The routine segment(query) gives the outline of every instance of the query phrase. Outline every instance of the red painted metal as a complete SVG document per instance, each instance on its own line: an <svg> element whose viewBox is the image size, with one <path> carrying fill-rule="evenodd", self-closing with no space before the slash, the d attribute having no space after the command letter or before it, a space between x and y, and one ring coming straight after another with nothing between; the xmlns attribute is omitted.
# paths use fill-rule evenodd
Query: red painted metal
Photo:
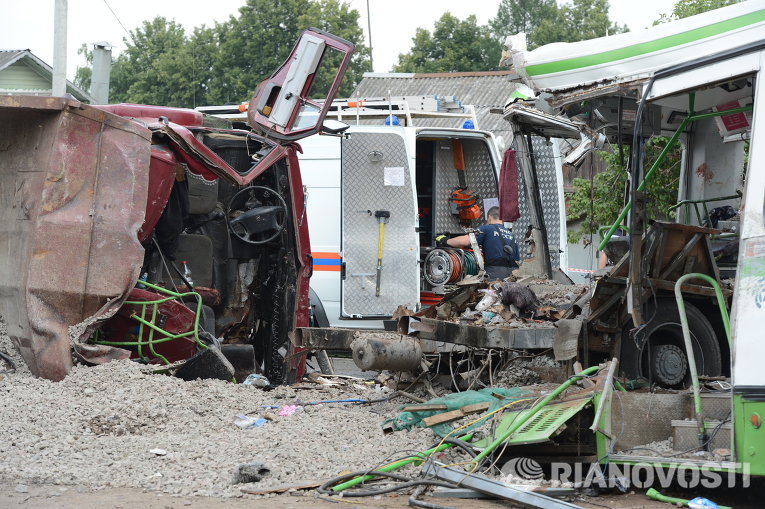
<svg viewBox="0 0 765 509"><path fill-rule="evenodd" d="M326 33L313 32L327 44L345 54L315 127L272 131L267 127L257 126L272 139L281 139L284 145L255 137L248 131L220 130L203 127L201 114L191 110L132 104L89 106L70 99L28 96L0 96L0 312L7 324L10 336L34 374L53 380L61 380L72 366L72 345L77 357L93 363L126 357L126 350L84 343L100 327L101 339L123 342L134 333L136 305L123 305L128 294L134 300L156 298L158 294L134 288L143 264L144 252L141 242L148 242L166 206L175 182L188 170L209 180L220 178L244 187L286 157L289 177L297 273L294 289L295 302L288 359L291 381L302 378L305 367L305 351L295 347L294 327L308 327L308 282L312 269L305 204L297 154L301 147L288 142L318 131L352 53L353 45ZM204 132L237 136L244 142L252 141L261 158L246 172L238 172L201 141ZM161 305L162 329L175 333L189 331L195 315L180 302L169 301ZM156 350L170 360L186 359L196 351L196 342L179 338L156 346ZM241 321L249 308L227 310ZM289 62L274 75L283 81ZM301 94L307 93L314 76L308 78ZM218 300L207 298L209 306L217 306ZM219 295L212 287L208 296Z"/></svg>
<svg viewBox="0 0 765 509"><path fill-rule="evenodd" d="M309 327L309 282L312 271L311 249L303 187L298 158L297 151L302 151L298 145L293 143L288 148L288 160L293 212L294 210L294 228L297 233L296 244L296 258L298 266L296 286L296 300L294 320L295 327ZM295 375L294 379L300 381L305 373L306 349L296 347L297 340L294 330L289 333L291 353L288 357L290 364L290 369Z"/></svg>
<svg viewBox="0 0 765 509"><path fill-rule="evenodd" d="M23 96L0 96L0 252L4 255L0 268L0 312L6 320L9 335L34 374L53 380L62 380L72 365L70 327L79 324L73 332L76 337L88 329L82 322L95 316L107 317L114 313L137 278L142 262L143 250L137 239L137 232L144 219L149 169L151 132L139 124L67 98Z"/></svg>
<svg viewBox="0 0 765 509"><path fill-rule="evenodd" d="M177 155L181 161L189 165L190 169L209 180L219 177L225 178L234 183L241 185L246 185L259 175L285 156L286 148L265 140L258 140L272 147L268 154L259 161L257 166L245 175L240 174L213 151L199 140L192 131L183 126L171 123L160 127L157 131L166 134ZM244 131L228 131L233 133L248 134ZM215 132L215 129L206 129L210 132Z"/></svg>
<svg viewBox="0 0 765 509"><path fill-rule="evenodd" d="M122 117L130 118L143 121L149 123L159 122L160 117L164 117L170 122L189 127L201 127L203 124L203 117L202 113L191 109L124 103L119 104L103 105L96 105L95 107Z"/></svg>
<svg viewBox="0 0 765 509"><path fill-rule="evenodd" d="M174 153L165 146L153 145L151 149L151 156L149 172L149 181L146 208L144 221L139 231L139 239L142 243L149 239L165 208L175 180L179 163Z"/></svg>
<svg viewBox="0 0 765 509"><path fill-rule="evenodd" d="M265 135L284 141L294 141L316 133L320 130L324 118L328 111L340 85L344 73L350 63L354 48L352 43L328 33L313 29L308 29L301 36L306 34L322 40L327 48L322 56L322 60L329 61L330 57L325 59L331 48L343 57L338 66L338 71L329 90L326 90L326 97L310 97L312 90L313 80L321 71L317 71L309 77L303 86L299 99L295 103L290 119L284 127L270 122L266 109L270 112L274 105L272 100L285 83L295 77L290 71L291 65L296 59L296 53L300 45L300 41L296 44L285 63L268 79L259 84L248 107L248 124ZM316 123L310 126L303 126L297 125L299 108L307 104L313 105L317 110ZM260 103L270 105L262 111L258 109ZM268 97L263 96L268 93Z"/></svg>

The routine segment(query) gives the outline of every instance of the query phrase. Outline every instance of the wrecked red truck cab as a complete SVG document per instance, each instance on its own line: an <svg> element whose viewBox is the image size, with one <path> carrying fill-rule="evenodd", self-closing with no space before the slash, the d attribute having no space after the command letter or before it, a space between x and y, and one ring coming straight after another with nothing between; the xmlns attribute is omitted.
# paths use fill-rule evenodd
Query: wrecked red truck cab
<svg viewBox="0 0 765 509"><path fill-rule="evenodd" d="M129 104L90 106L65 97L0 96L0 313L8 327L8 334L35 375L53 380L62 380L75 362L100 363L113 359L132 358L155 364L170 364L213 350L235 350L275 384L289 382L301 374L304 358L293 346L293 328L308 325L308 280L312 269L303 189L294 141L319 131L352 54L353 44L311 28L303 33L284 65L255 92L249 130L234 129L193 110Z"/></svg>

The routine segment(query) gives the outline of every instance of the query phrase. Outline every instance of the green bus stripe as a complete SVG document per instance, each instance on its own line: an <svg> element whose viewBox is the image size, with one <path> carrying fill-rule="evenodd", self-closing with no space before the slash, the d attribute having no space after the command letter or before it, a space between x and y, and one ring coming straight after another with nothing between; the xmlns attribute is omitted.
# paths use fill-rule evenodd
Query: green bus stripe
<svg viewBox="0 0 765 509"><path fill-rule="evenodd" d="M526 70L529 76L536 76L566 71L579 68L583 68L621 60L678 46L744 27L765 20L765 9L734 18L659 39L601 53L552 62L528 66Z"/></svg>

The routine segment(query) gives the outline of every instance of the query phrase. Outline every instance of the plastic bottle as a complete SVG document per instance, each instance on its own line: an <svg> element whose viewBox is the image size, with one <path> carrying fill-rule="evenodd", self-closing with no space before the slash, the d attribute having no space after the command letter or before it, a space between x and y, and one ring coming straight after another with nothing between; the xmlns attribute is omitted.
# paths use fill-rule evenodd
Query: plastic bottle
<svg viewBox="0 0 765 509"><path fill-rule="evenodd" d="M192 278L191 270L189 269L186 261L182 261L183 269L183 274L189 286L193 286L194 284Z"/></svg>
<svg viewBox="0 0 765 509"><path fill-rule="evenodd" d="M494 290L486 289L477 290L479 293L483 293L484 295L479 302L475 305L475 310L481 312L485 311L496 303L499 297Z"/></svg>

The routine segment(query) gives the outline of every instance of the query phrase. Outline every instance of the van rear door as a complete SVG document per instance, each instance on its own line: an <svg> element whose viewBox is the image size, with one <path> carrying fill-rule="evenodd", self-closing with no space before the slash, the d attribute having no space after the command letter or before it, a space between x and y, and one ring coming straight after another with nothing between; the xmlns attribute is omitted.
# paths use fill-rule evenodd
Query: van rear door
<svg viewBox="0 0 765 509"><path fill-rule="evenodd" d="M343 318L381 318L391 316L396 307L403 304L413 309L419 303L419 245L417 225L415 186L411 178L410 167L414 160L407 156L407 141L401 128L382 127L372 132L353 132L341 142L342 224L342 247L343 261L341 307ZM382 263L379 297L376 293L378 246L381 218L376 217L377 211L391 215L385 223L382 238Z"/></svg>

